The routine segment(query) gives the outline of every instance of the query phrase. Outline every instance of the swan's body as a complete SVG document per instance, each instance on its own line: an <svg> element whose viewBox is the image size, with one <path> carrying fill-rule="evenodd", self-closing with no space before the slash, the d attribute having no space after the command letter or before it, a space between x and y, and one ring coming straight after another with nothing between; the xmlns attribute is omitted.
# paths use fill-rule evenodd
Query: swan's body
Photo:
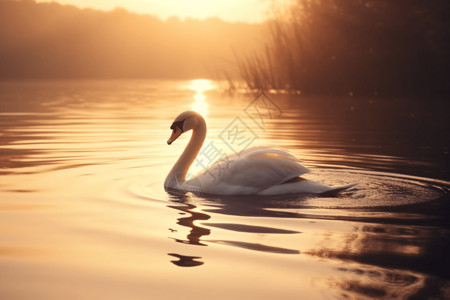
<svg viewBox="0 0 450 300"><path fill-rule="evenodd" d="M171 138L167 141L169 145L183 133L192 129L193 134L186 148L166 178L164 185L165 189L170 189L221 195L271 195L301 193L312 193L316 194L327 193L335 193L354 186L354 184L337 187L332 187L298 177L310 171L301 165L299 160L284 150L273 147L252 147L235 154L230 155L223 158L193 178L186 181L186 174L199 152L206 136L206 124L202 116L192 111L181 113L176 119L171 127L173 131Z"/></svg>

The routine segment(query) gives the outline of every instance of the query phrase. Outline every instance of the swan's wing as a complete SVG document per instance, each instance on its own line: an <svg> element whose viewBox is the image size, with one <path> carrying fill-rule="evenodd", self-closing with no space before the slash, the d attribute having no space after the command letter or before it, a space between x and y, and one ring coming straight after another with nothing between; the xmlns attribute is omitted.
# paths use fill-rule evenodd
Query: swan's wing
<svg viewBox="0 0 450 300"><path fill-rule="evenodd" d="M192 180L197 182L197 185L201 185L202 191L210 193L228 194L229 193L240 193L245 194L256 193L269 187L275 185L280 184L288 180L309 172L309 170L300 164L299 160L282 149L270 147L252 147L241 152L223 158Z"/></svg>

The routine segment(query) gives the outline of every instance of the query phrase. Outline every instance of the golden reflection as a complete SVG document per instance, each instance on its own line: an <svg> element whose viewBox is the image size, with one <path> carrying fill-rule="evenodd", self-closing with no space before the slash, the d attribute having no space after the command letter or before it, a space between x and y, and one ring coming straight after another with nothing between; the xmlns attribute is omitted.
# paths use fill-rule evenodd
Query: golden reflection
<svg viewBox="0 0 450 300"><path fill-rule="evenodd" d="M205 98L204 92L207 91L212 90L216 88L216 86L213 82L213 81L206 79L197 79L195 80L191 80L189 85L188 88L196 92L197 93L193 96L195 101L191 105L192 110L193 110L199 113L204 117L206 118L207 117L209 105L206 101L206 96Z"/></svg>

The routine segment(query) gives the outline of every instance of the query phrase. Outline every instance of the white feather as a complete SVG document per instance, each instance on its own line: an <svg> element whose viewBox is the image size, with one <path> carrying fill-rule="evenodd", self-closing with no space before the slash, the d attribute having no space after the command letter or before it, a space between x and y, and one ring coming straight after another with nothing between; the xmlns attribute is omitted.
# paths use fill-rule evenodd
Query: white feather
<svg viewBox="0 0 450 300"><path fill-rule="evenodd" d="M186 182L186 184L199 187L201 191L206 193L226 195L239 194L258 194L266 189L309 172L309 170L300 164L298 159L281 149L272 147L263 147L259 146L246 149L236 154L230 155L222 159L192 179Z"/></svg>

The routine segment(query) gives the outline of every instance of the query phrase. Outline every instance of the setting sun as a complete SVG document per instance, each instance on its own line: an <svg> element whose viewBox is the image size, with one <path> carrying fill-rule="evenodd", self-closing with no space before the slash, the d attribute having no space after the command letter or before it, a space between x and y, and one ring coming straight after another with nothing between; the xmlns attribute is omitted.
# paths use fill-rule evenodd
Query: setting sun
<svg viewBox="0 0 450 300"><path fill-rule="evenodd" d="M94 1L82 0L58 0L57 2L64 4L69 4L85 8L92 8L104 10L111 10L117 7L121 7L130 11L142 14L147 14L154 15L164 20L173 16L178 17L182 19L187 18L204 19L216 17L232 22L247 22L251 23L262 22L266 17L266 12L271 2L266 0L235 0L219 1L197 0L184 1L176 0L159 1L153 0L144 1L140 0L98 0ZM37 2L56 2L48 0L37 0Z"/></svg>

